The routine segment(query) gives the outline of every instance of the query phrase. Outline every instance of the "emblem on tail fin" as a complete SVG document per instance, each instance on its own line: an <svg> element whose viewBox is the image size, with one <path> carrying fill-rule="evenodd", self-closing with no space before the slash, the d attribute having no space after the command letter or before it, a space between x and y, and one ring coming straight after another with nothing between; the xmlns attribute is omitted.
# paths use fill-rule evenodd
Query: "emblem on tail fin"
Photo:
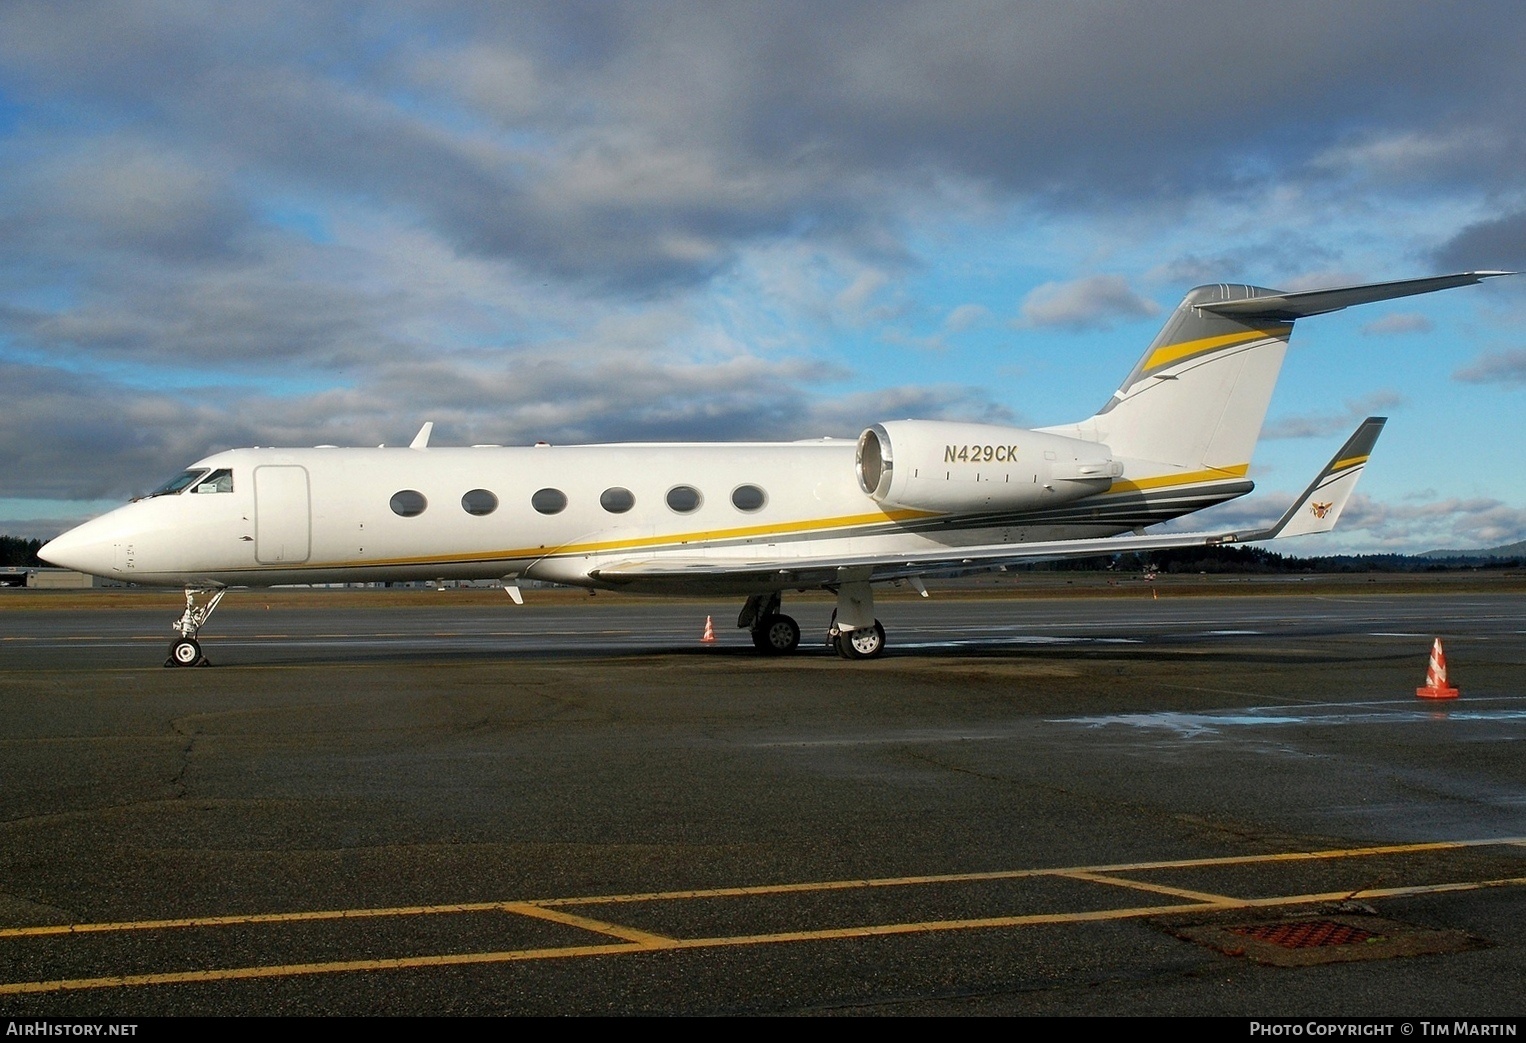
<svg viewBox="0 0 1526 1043"><path fill-rule="evenodd" d="M1329 512L1334 503L1330 502L1312 502L1310 505L1310 511L1317 519L1324 519Z"/></svg>

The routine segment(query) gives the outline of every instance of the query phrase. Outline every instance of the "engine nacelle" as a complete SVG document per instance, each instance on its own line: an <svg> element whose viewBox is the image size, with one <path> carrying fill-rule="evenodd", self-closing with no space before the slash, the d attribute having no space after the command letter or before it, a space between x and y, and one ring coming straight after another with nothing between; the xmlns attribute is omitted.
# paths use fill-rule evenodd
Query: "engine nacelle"
<svg viewBox="0 0 1526 1043"><path fill-rule="evenodd" d="M940 512L996 511L1038 509L1105 492L1124 469L1106 445L1029 430L978 424L909 420L873 425L862 433L857 443L856 468L859 485L883 506Z"/></svg>

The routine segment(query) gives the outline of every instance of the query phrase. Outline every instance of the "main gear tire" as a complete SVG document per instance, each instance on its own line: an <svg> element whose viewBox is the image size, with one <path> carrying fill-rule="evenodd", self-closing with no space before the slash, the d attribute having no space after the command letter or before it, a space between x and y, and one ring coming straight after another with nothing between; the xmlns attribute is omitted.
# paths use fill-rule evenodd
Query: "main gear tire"
<svg viewBox="0 0 1526 1043"><path fill-rule="evenodd" d="M800 640L800 628L794 619L785 615L777 614L764 617L752 631L754 645L763 653L773 655L790 653L798 648Z"/></svg>
<svg viewBox="0 0 1526 1043"><path fill-rule="evenodd" d="M876 658L883 653L886 641L885 632L881 624L876 620L872 627L863 627L850 631L840 632L836 638L836 647L839 655L844 659L859 660Z"/></svg>

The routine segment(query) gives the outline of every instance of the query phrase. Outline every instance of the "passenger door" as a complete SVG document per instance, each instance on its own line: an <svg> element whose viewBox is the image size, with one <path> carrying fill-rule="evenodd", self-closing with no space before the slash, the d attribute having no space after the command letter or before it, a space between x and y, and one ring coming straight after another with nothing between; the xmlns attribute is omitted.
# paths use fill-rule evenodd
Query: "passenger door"
<svg viewBox="0 0 1526 1043"><path fill-rule="evenodd" d="M310 554L311 521L308 472L304 467L292 465L266 465L254 470L255 496L255 555L257 562L264 564L298 563L306 561Z"/></svg>

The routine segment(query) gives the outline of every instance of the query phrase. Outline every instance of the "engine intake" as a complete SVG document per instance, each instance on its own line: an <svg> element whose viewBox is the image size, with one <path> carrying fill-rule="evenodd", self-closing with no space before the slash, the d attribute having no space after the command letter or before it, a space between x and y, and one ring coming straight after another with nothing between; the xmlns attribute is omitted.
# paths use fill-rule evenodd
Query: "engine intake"
<svg viewBox="0 0 1526 1043"><path fill-rule="evenodd" d="M856 472L861 489L884 507L943 512L1034 509L1068 502L1106 491L1124 470L1106 445L1035 431L989 425L908 420L872 425L861 434L856 448Z"/></svg>

